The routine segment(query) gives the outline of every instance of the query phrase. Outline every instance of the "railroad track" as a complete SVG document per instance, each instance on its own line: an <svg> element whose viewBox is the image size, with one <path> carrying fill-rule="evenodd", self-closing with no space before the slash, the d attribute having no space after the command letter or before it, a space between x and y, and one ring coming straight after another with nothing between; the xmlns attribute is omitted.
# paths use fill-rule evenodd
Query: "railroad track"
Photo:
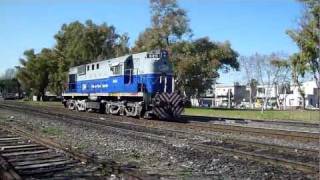
<svg viewBox="0 0 320 180"><path fill-rule="evenodd" d="M93 172L97 170L95 166L91 169L85 165L87 158L68 154L43 144L43 143L30 138L30 136L17 129L10 129L6 126L0 126L0 158L2 166L2 179L25 179L32 178L43 179L51 177L61 178L76 177L88 177L93 176ZM63 175L65 174L70 174L67 176Z"/></svg>
<svg viewBox="0 0 320 180"><path fill-rule="evenodd" d="M245 134L253 136L275 138L279 139L292 140L303 142L311 142L317 144L319 144L320 133L316 133L301 131L286 130L269 128L253 127L237 125L223 124L199 123L187 123L171 122L167 122L181 129L189 129L195 131L205 131L209 133L212 132L230 133L235 134ZM21 108L30 108L34 111L40 111L40 109L19 103L10 102L5 104L0 104L2 106ZM72 116L81 118L85 114L78 115L72 114ZM50 113L51 109L43 109L42 107L42 112L46 111L46 112ZM152 120L156 125L164 122ZM188 116L187 120L191 120L195 118L194 116ZM60 112L60 116L69 116L69 114L61 113ZM123 117L130 120L135 120L134 118ZM92 118L92 114L89 116L85 116L88 118ZM184 116L182 120L186 120L186 117ZM59 115L59 112L55 112L56 115ZM128 122L126 123L134 125L132 124L134 123ZM124 124L126 122L121 122ZM136 125L138 124L133 124Z"/></svg>
<svg viewBox="0 0 320 180"><path fill-rule="evenodd" d="M207 131L212 131L225 133L242 134L246 134L254 136L268 137L280 139L290 140L294 140L302 142L310 142L319 143L319 141L320 133L316 133L301 131L284 130L278 129L269 128L251 127L236 125L214 124L193 124L191 125L185 125L187 128L196 130Z"/></svg>
<svg viewBox="0 0 320 180"><path fill-rule="evenodd" d="M309 127L313 128L315 127L319 127L320 125L319 123L310 123L293 121L285 120L278 121L276 120L268 120L248 119L241 118L221 117L216 117L202 116L182 115L181 118L181 120L189 122L221 122L232 121L239 124L247 124L252 122L268 124L275 125L282 125L296 127L304 127L308 128Z"/></svg>
<svg viewBox="0 0 320 180"><path fill-rule="evenodd" d="M58 179L87 179L106 178L112 174L116 174L118 178L138 180L150 177L134 168L134 169L122 166L113 161L100 161L94 158L81 153L76 152L71 149L62 146L48 139L45 139L35 135L21 128L22 123L18 126L0 124L0 179L9 180L32 179L45 179L49 178ZM157 180L157 176L154 176Z"/></svg>
<svg viewBox="0 0 320 180"><path fill-rule="evenodd" d="M201 143L188 141L188 145L196 149L204 150L209 152L228 153L242 157L266 163L270 163L277 166L279 165L290 168L300 170L306 172L315 174L319 172L318 161L319 163L318 151L307 149L293 149L288 147L259 143L253 142L225 140L221 143L205 142ZM179 138L192 135L207 136L204 134L200 134L190 133L183 131L164 129L155 128L139 125L127 123L103 120L96 118L82 117L84 116L56 113L37 109L27 108L26 107L20 111L25 111L44 116L53 117L68 120L68 122L75 121L80 121L84 123L89 123L95 126L102 126L120 129L122 131L126 131L127 133L138 134L142 135L148 138L156 139L163 142L168 142L167 137ZM5 106L1 105L0 107L14 108L11 105ZM316 138L311 136L313 140ZM291 158L295 156L298 158ZM307 136L306 139L311 137Z"/></svg>

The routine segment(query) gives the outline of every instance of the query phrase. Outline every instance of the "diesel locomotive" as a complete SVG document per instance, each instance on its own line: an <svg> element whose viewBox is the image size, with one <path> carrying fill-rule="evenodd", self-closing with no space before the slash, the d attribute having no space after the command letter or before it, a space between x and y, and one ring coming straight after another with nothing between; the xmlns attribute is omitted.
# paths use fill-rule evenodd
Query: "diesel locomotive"
<svg viewBox="0 0 320 180"><path fill-rule="evenodd" d="M149 118L154 117L162 119L169 119L179 117L184 107L184 98L179 91L174 91L174 80L172 66L169 62L168 52L164 50L153 50L155 51L131 54L115 58L69 68L67 89L63 94L63 103L67 109L81 111L89 111L98 110L104 113L109 114Z"/></svg>

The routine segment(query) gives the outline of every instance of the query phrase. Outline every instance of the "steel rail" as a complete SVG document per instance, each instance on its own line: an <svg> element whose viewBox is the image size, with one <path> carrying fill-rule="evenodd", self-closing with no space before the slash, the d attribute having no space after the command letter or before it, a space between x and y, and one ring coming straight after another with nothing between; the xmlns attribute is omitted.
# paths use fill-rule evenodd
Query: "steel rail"
<svg viewBox="0 0 320 180"><path fill-rule="evenodd" d="M281 125L283 125L295 127L318 127L320 126L320 122L318 123L301 122L286 120L280 120L282 121L276 120L266 120L260 119L240 118L227 117L217 116L211 116L185 115L181 115L181 119L190 122L203 122L218 121L218 122L230 120L240 123L248 123L252 122L268 124Z"/></svg>

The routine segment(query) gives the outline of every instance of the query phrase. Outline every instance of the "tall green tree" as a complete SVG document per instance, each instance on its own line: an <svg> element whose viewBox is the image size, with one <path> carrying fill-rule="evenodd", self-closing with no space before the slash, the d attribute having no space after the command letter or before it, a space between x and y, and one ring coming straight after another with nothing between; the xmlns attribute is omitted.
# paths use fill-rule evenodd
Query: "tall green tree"
<svg viewBox="0 0 320 180"><path fill-rule="evenodd" d="M55 36L56 44L53 49L44 48L40 53L36 54L33 49L24 51L25 58L20 59L21 65L18 69L17 77L26 91L30 91L39 98L45 95L45 91L49 91L54 93L57 95L61 95L66 86L65 86L67 79L67 72L70 67L92 62L108 58L111 58L123 55L129 53L128 43L129 39L128 35L116 33L116 30L114 26L109 26L105 23L98 25L89 20L84 23L77 21L67 24L63 24L61 28Z"/></svg>
<svg viewBox="0 0 320 180"><path fill-rule="evenodd" d="M213 78L217 78L219 75L218 70L223 69L228 70L231 68L239 69L239 65L237 61L238 54L232 49L229 42L219 43L221 42L213 42L206 38L200 38L195 40L191 40L192 32L189 26L189 20L186 12L184 9L180 8L176 0L150 0L151 18L151 27L140 34L132 50L134 52L149 51L155 49L167 49L170 54L170 60L174 66L174 71L177 87L184 92L188 96L197 96L203 93L206 89L210 88L213 82Z"/></svg>
<svg viewBox="0 0 320 180"><path fill-rule="evenodd" d="M24 59L20 59L21 65L22 66L18 67L17 78L24 88L24 89L31 90L32 94L37 96L38 100L40 100L45 94L46 89L49 83L49 77L51 66L52 53L51 52L52 50L44 48L39 54L35 54L34 50L33 49L25 51L24 53L25 57Z"/></svg>
<svg viewBox="0 0 320 180"><path fill-rule="evenodd" d="M294 84L297 88L299 93L303 100L302 103L302 108L305 109L305 95L306 95L304 90L302 87L302 80L307 72L309 71L309 67L306 63L304 59L302 58L300 53L295 53L290 57L292 74L292 79L294 83Z"/></svg>
<svg viewBox="0 0 320 180"><path fill-rule="evenodd" d="M208 39L210 38L201 38L194 41L186 41L174 44L171 48L172 52L172 60L175 70L175 74L177 86L189 96L197 96L202 94L206 90L211 87L214 78L218 78L219 76L218 69L225 69L227 72L230 68L239 69L239 63L237 62L237 58L238 54L231 48L228 42L223 43L213 42Z"/></svg>
<svg viewBox="0 0 320 180"><path fill-rule="evenodd" d="M116 28L113 26L109 26L105 23L98 25L89 20L84 23L77 21L67 24L63 24L59 32L55 35L56 43L55 49L53 50L51 67L53 67L50 72L49 77L49 85L48 89L58 95L62 93L65 88L65 84L67 80L67 72L70 67L105 59L121 56L129 53L129 49L128 44L129 38L127 34L120 34L116 33Z"/></svg>
<svg viewBox="0 0 320 180"><path fill-rule="evenodd" d="M317 85L320 89L320 0L298 0L305 5L305 14L301 17L298 28L294 30L288 30L287 33L296 43L300 50L299 55L294 55L292 63L295 63L299 60L298 66L300 66L299 71L293 73L306 73L307 71L311 71L317 83ZM297 63L292 65L296 67ZM310 68L303 68L307 66ZM294 70L298 68L294 68Z"/></svg>
<svg viewBox="0 0 320 180"><path fill-rule="evenodd" d="M87 20L84 24L78 21L73 22L69 24L63 24L61 28L55 37L57 43L55 48L59 53L60 57L64 59L69 66L74 66L99 60L123 55L129 53L128 43L129 37L125 34L122 35L117 33L114 26L109 26L105 23L98 25L94 23L90 20Z"/></svg>
<svg viewBox="0 0 320 180"><path fill-rule="evenodd" d="M186 13L184 9L180 8L176 0L150 0L151 18L151 22L152 26L140 34L133 50L135 52L147 51L155 49L167 49L171 44L176 42L180 40L185 36L189 37L191 34L191 30L189 27L189 20Z"/></svg>

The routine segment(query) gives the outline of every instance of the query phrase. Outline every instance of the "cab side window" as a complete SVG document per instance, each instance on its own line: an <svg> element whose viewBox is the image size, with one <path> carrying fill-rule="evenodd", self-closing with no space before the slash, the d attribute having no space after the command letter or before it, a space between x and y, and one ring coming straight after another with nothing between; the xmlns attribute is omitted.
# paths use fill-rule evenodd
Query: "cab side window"
<svg viewBox="0 0 320 180"><path fill-rule="evenodd" d="M122 71L122 66L121 65L117 65L112 67L111 68L112 73L113 71L113 75L119 75L123 73L121 73Z"/></svg>

